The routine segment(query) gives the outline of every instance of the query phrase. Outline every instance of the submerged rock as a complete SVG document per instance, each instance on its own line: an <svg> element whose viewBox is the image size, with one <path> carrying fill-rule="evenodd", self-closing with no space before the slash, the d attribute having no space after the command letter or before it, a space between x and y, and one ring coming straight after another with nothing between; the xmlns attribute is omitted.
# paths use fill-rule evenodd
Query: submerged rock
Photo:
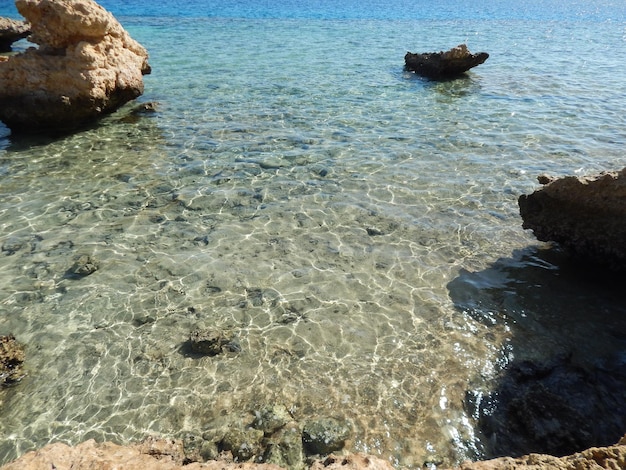
<svg viewBox="0 0 626 470"><path fill-rule="evenodd" d="M293 470L298 470L304 467L304 456L302 435L297 422L291 422L286 424L266 440L265 447L265 452L263 458L264 462L275 464Z"/></svg>
<svg viewBox="0 0 626 470"><path fill-rule="evenodd" d="M262 431L252 428L247 429L235 429L229 430L223 438L221 446L223 450L231 452L234 459L239 462L244 462L263 455L263 449L262 442L264 435Z"/></svg>
<svg viewBox="0 0 626 470"><path fill-rule="evenodd" d="M143 75L150 72L147 51L129 35L111 14L92 0L59 1L55 0L16 0L17 9L30 23L32 33L28 41L38 44L40 48L31 48L0 63L0 119L13 131L68 130L82 125L116 109L125 103L138 97L144 92Z"/></svg>
<svg viewBox="0 0 626 470"><path fill-rule="evenodd" d="M279 430L292 420L292 417L284 405L273 405L254 412L254 420L251 426L262 431L267 434L271 434Z"/></svg>
<svg viewBox="0 0 626 470"><path fill-rule="evenodd" d="M22 345L18 343L13 335L7 335L3 336L0 336L0 385L9 385L18 381L26 374L23 372L22 365L25 359L24 349Z"/></svg>
<svg viewBox="0 0 626 470"><path fill-rule="evenodd" d="M430 53L414 53L408 52L405 56L405 65L407 69L425 77L433 79L445 79L457 77L472 68L485 62L490 54L483 52L472 54L464 43L446 51Z"/></svg>
<svg viewBox="0 0 626 470"><path fill-rule="evenodd" d="M302 437L305 450L309 455L325 455L335 451L341 450L344 446L351 433L351 426L347 422L333 418L321 418L307 422L303 428Z"/></svg>
<svg viewBox="0 0 626 470"><path fill-rule="evenodd" d="M0 17L0 52L7 52L11 51L13 43L19 40L27 37L30 33L30 26L27 22Z"/></svg>
<svg viewBox="0 0 626 470"><path fill-rule="evenodd" d="M556 179L541 175L538 180L544 186L531 194L520 196L518 201L524 229L531 229L538 240L557 242L576 256L602 264L617 270L624 270L626 266L626 168L618 172L608 172L593 176L578 177L570 176Z"/></svg>
<svg viewBox="0 0 626 470"><path fill-rule="evenodd" d="M70 268L66 271L65 276L66 278L75 279L79 279L87 276L93 273L98 270L98 264L95 259L88 255L80 255L74 262Z"/></svg>
<svg viewBox="0 0 626 470"><path fill-rule="evenodd" d="M206 329L204 330L196 330L191 333L189 339L190 347L193 352L199 354L214 356L226 351L236 352L240 351L240 345L236 340L233 332L216 329Z"/></svg>

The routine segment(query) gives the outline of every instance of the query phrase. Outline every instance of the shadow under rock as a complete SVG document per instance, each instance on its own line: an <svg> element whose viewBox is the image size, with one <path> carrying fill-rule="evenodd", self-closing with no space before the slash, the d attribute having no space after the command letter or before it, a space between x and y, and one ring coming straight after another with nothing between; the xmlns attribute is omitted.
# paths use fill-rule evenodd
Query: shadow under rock
<svg viewBox="0 0 626 470"><path fill-rule="evenodd" d="M488 269L478 272L463 271L448 286L450 296L459 311L492 328L499 328L509 338L502 348L501 367L493 383L475 387L466 393L466 408L476 421L476 431L481 440L486 459L506 455L515 457L531 453L545 453L560 456L570 454L594 446L613 445L626 431L626 305L623 289L625 277L590 266L576 265L557 249L533 249L516 252L512 258L500 259Z"/></svg>

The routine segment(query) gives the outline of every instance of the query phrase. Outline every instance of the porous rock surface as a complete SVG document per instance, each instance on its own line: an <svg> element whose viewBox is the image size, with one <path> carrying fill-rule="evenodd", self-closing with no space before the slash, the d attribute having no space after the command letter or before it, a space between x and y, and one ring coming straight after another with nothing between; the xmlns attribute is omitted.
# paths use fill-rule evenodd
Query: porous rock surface
<svg viewBox="0 0 626 470"><path fill-rule="evenodd" d="M623 271L626 267L626 167L620 171L602 173L598 175L581 177L569 176L556 179L543 175L538 178L543 187L528 195L521 195L518 201L524 229L531 229L538 240L557 242L575 255Z"/></svg>
<svg viewBox="0 0 626 470"><path fill-rule="evenodd" d="M0 62L0 120L14 131L34 131L50 129L70 129L95 119L113 110L144 93L143 75L150 72L147 51L126 32L113 15L92 0L16 0L17 9L31 25L31 35L28 40L39 45Z"/></svg>
<svg viewBox="0 0 626 470"><path fill-rule="evenodd" d="M1 467L0 470L39 470L43 469L72 470L109 470L113 469L126 470L241 470L280 470L284 468L268 463L235 462L227 455L222 458L205 462L190 462L186 459L181 441L164 439L149 439L140 444L121 446L110 442L98 443L91 439L73 447L62 443L50 444L37 451L28 452L18 459ZM327 469L341 469L394 470L389 463L379 458L357 454L339 457L331 456L323 461L315 461L311 468L316 470Z"/></svg>
<svg viewBox="0 0 626 470"><path fill-rule="evenodd" d="M626 469L626 435L615 446L589 448L581 452L559 458L543 454L531 454L519 458L503 457L486 461L463 463L458 470L597 470L606 469L615 470Z"/></svg>

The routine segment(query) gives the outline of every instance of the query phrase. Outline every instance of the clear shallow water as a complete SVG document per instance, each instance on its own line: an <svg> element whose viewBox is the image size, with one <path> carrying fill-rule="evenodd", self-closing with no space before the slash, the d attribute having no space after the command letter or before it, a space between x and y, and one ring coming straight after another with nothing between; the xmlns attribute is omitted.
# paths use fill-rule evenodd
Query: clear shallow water
<svg viewBox="0 0 626 470"><path fill-rule="evenodd" d="M284 404L299 422L318 415L340 416L353 422L355 433L347 448L380 454L401 467L419 467L426 461L453 462L481 456L485 450L463 401L467 390L492 387L498 371L512 360L578 351L581 363L623 348L623 309L618 286L571 282L568 271L521 228L516 198L535 189L537 174L583 174L623 167L626 95L621 74L626 54L625 6L605 3L539 8L528 2L524 8L496 2L478 12L460 3L410 12L395 4L364 9L320 6L306 12L287 4L245 6L227 3L198 14L196 9L104 3L150 52L152 69L142 101L159 102L157 114L133 118L124 109L92 129L58 140L0 138L0 333L13 332L27 347L29 375L5 397L0 424L2 462L55 439L75 443L91 437L122 442L152 433L177 436L249 421L251 412L268 404ZM437 84L403 71L404 52L445 49L462 42L492 56L463 79ZM214 358L188 357L183 346L191 330L207 327L234 328L243 351ZM85 253L98 260L99 270L81 280L65 276L76 257ZM581 353L580 338L594 338L586 348L595 354Z"/></svg>

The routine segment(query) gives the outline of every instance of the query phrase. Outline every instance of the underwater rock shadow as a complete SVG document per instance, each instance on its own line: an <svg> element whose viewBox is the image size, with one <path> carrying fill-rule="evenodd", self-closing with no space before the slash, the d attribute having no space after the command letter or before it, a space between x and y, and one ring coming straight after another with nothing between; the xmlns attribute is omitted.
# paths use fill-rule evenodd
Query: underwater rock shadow
<svg viewBox="0 0 626 470"><path fill-rule="evenodd" d="M500 259L489 268L479 272L462 271L447 287L456 308L464 314L490 327L508 330L508 341L502 348L502 366L495 381L483 389L477 387L467 391L465 407L476 423L476 434L480 437L486 459L506 455L515 457L531 453L545 453L560 456L574 453L590 447L609 445L619 440L626 430L626 306L622 294L625 277L602 271L595 267L575 265L560 251L531 248L514 254L512 258Z"/></svg>

